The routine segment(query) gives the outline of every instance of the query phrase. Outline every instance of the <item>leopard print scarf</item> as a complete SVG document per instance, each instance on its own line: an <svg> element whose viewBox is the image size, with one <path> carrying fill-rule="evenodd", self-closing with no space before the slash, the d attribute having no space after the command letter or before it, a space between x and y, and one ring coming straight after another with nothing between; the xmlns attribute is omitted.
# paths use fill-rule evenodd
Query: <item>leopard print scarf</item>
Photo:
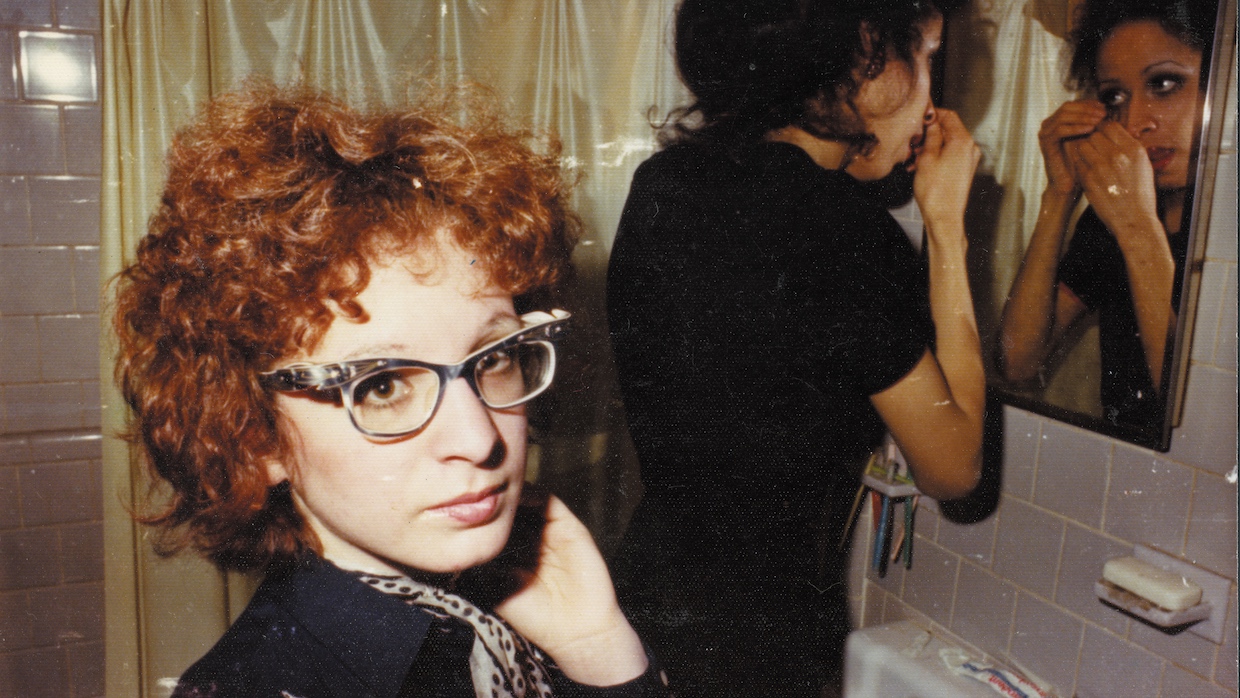
<svg viewBox="0 0 1240 698"><path fill-rule="evenodd" d="M549 698L553 695L542 653L495 615L485 612L462 597L404 576L383 576L358 573L360 580L382 592L401 598L408 604L420 606L439 618L452 617L470 625L474 631L474 642L469 664L476 698Z"/></svg>

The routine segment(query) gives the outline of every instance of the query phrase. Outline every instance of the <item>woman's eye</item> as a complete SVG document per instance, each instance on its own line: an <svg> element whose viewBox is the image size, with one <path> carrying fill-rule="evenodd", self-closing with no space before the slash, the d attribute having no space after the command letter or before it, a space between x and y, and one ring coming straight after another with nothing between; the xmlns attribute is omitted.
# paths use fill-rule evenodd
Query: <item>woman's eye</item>
<svg viewBox="0 0 1240 698"><path fill-rule="evenodd" d="M477 364L477 371L484 373L500 373L506 371L511 370L516 363L514 353L516 349L502 349L490 353L482 357Z"/></svg>
<svg viewBox="0 0 1240 698"><path fill-rule="evenodd" d="M356 385L354 389L353 398L355 405L374 407L393 403L408 398L412 388L406 379L398 373L389 371L375 374L366 378Z"/></svg>
<svg viewBox="0 0 1240 698"><path fill-rule="evenodd" d="M1182 77L1170 75L1163 75L1161 76L1155 76L1148 81L1147 85L1151 92L1158 95L1166 95L1177 91L1185 83Z"/></svg>
<svg viewBox="0 0 1240 698"><path fill-rule="evenodd" d="M1126 101L1126 96L1122 90L1116 89L1104 89L1098 93L1098 99L1103 105L1109 109L1117 108Z"/></svg>

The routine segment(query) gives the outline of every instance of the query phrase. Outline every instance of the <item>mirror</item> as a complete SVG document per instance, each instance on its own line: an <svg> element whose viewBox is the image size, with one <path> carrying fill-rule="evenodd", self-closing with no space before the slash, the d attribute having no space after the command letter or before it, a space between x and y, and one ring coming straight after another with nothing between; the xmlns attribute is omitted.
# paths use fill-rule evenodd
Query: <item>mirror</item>
<svg viewBox="0 0 1240 698"><path fill-rule="evenodd" d="M1161 383L1164 388L1148 412L1139 416L1103 406L1103 373L1098 312L1087 312L1062 336L1029 380L1008 380L999 371L998 344L1004 305L1022 262L1038 216L1047 179L1037 136L1041 123L1065 102L1080 98L1065 86L1066 67L1072 55L1066 38L1081 0L997 0L969 4L951 17L944 40L942 104L959 112L984 152L968 215L971 274L979 323L988 359L988 384L1002 402L1163 452L1169 448L1172 428L1177 426L1185 385L1200 277L1234 43L1235 0L1222 0L1216 12L1214 35L1205 37L1191 148L1188 152L1187 181L1179 230L1167 239L1183 247L1184 263L1178 267L1172 306L1177 312L1169 326ZM1083 196L1066 230L1072 231L1086 203ZM1110 357L1107 375L1115 375L1114 365L1126 365ZM1144 363L1139 344L1136 363Z"/></svg>

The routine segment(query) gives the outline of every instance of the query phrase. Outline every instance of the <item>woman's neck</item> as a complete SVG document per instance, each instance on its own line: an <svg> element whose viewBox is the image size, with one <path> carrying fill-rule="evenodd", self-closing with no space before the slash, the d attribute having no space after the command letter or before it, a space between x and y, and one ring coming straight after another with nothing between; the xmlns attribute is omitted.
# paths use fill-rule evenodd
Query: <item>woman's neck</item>
<svg viewBox="0 0 1240 698"><path fill-rule="evenodd" d="M763 138L767 141L788 143L796 146L806 152L815 163L824 169L833 170L838 170L843 168L847 154L848 147L840 142L821 139L796 126L791 125L768 131Z"/></svg>

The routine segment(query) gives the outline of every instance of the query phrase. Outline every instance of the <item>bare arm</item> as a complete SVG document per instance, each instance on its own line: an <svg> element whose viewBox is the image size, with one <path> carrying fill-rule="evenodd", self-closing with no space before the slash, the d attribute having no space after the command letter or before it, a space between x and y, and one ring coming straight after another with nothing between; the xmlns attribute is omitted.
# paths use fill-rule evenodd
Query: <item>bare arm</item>
<svg viewBox="0 0 1240 698"><path fill-rule="evenodd" d="M980 152L955 113L940 109L938 123L930 125L914 182L915 194L926 223L930 270L930 306L936 334L936 350L926 352L910 373L890 387L870 398L909 462L921 491L942 500L965 496L975 487L981 472L981 446L985 399L985 378L971 293L967 281L963 213Z"/></svg>
<svg viewBox="0 0 1240 698"><path fill-rule="evenodd" d="M1106 117L1105 108L1096 100L1082 100L1065 103L1043 122L1038 135L1048 179L1037 221L1025 255L1004 307L1000 330L1000 363L1005 378L1015 381L1026 381L1035 377L1050 353L1066 331L1086 310L1079 300L1059 287L1057 280L1069 218L1081 194L1078 176L1066 151L1068 144L1091 134Z"/></svg>
<svg viewBox="0 0 1240 698"><path fill-rule="evenodd" d="M1116 122L1106 122L1090 137L1069 145L1068 152L1074 168L1078 171L1085 193L1094 209L1116 240L1123 255L1140 336L1151 381L1160 391L1167 340L1174 330L1177 315L1171 305L1175 271L1175 264L1163 224L1158 215L1153 171L1143 146Z"/></svg>

